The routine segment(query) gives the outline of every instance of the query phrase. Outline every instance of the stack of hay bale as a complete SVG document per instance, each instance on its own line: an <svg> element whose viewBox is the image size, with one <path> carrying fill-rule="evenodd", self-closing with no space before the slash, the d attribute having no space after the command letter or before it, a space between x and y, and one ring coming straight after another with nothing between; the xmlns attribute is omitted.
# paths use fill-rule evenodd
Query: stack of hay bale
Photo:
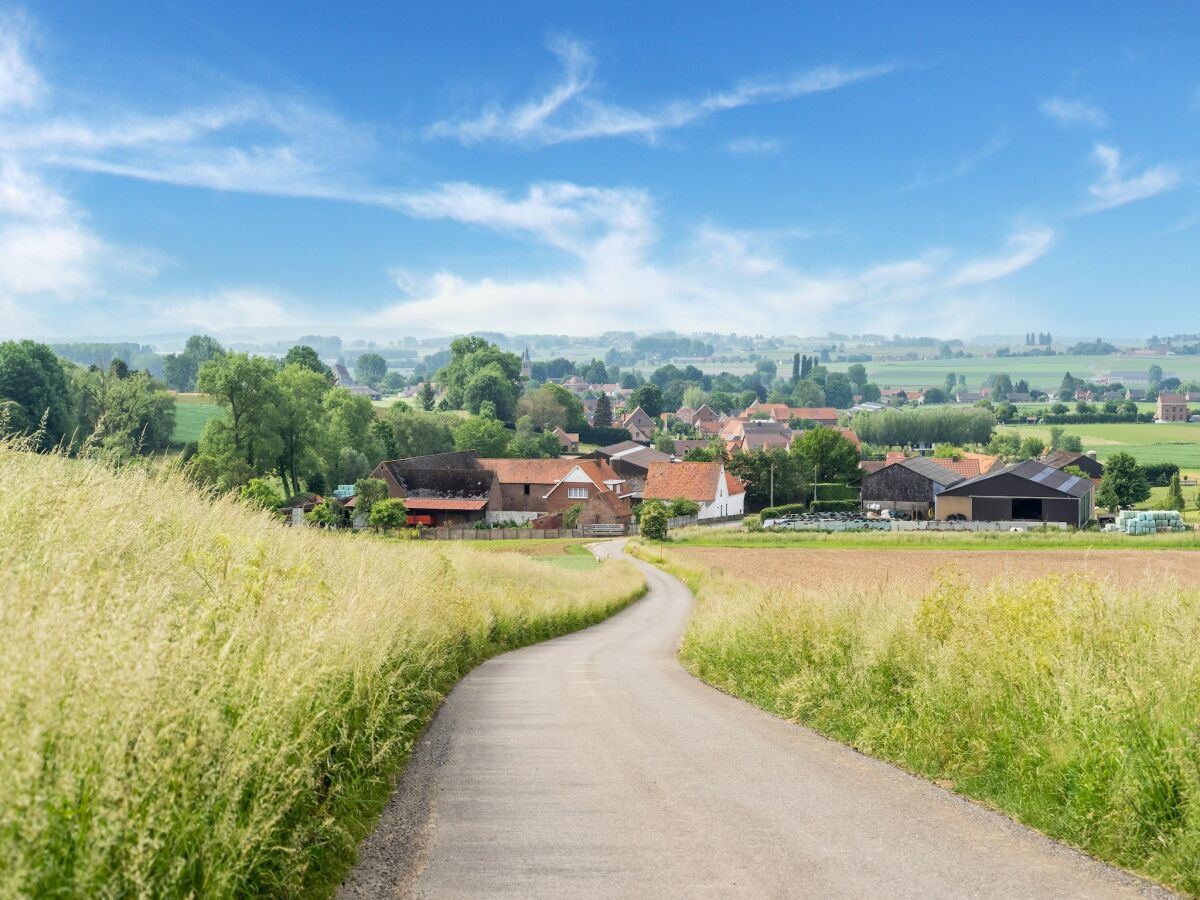
<svg viewBox="0 0 1200 900"><path fill-rule="evenodd" d="M1188 528L1179 512L1171 511L1121 510L1118 514L1116 524L1107 526L1105 530L1136 535L1187 531Z"/></svg>

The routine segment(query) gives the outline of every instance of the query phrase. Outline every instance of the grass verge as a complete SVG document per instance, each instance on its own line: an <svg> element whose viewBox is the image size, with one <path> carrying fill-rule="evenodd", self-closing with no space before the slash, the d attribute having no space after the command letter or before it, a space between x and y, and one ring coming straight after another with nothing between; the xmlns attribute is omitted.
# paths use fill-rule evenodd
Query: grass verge
<svg viewBox="0 0 1200 900"><path fill-rule="evenodd" d="M481 553L463 544L382 543L287 527L232 500L205 498L179 477L135 467L117 473L96 464L0 448L0 558L5 574L0 603L0 896L318 896L331 894L375 819L416 737L455 680L495 653L587 626L622 608L645 588L640 574L627 562L604 562L600 578L505 553Z"/></svg>
<svg viewBox="0 0 1200 900"><path fill-rule="evenodd" d="M924 597L858 593L835 596L806 593L800 581L793 590L765 590L746 580L723 579L666 552L658 564L659 547L635 547L635 554L681 576L696 590L700 604L682 643L681 659L698 677L754 704L1002 809L1021 821L1097 856L1194 894L1200 893L1200 698L1200 592L1194 587L1162 584L1146 590L1119 592L1087 578L1058 576L1002 586L971 586L950 576Z"/></svg>

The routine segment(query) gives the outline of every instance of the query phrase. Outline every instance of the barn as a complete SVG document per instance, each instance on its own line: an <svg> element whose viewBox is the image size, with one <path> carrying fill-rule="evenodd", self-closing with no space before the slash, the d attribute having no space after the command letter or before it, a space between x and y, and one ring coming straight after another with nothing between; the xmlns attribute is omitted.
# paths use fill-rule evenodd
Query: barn
<svg viewBox="0 0 1200 900"><path fill-rule="evenodd" d="M965 480L963 476L949 468L925 457L915 457L892 463L861 476L861 499L864 512L875 512L889 510L900 518L915 519L927 519L932 515L936 496L948 488Z"/></svg>
<svg viewBox="0 0 1200 900"><path fill-rule="evenodd" d="M993 470L974 478L964 480L944 490L935 497L935 516L939 520L1045 522L1060 522L1079 527L1094 517L1094 482L1090 479L1071 475L1038 461L1031 460Z"/></svg>
<svg viewBox="0 0 1200 900"><path fill-rule="evenodd" d="M1103 475L1103 464L1098 461L1095 451L1085 453L1061 450L1052 452L1040 460L1043 464L1062 470L1075 465L1093 479L1100 479Z"/></svg>

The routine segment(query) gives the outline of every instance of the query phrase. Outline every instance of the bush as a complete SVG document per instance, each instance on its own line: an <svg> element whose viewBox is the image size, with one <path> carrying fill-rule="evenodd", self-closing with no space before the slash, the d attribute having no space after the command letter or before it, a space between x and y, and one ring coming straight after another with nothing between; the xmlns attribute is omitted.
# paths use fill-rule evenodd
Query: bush
<svg viewBox="0 0 1200 900"><path fill-rule="evenodd" d="M842 483L816 483L809 486L811 496L820 500L852 500L857 501L859 497L859 488Z"/></svg>
<svg viewBox="0 0 1200 900"><path fill-rule="evenodd" d="M668 510L670 517L674 518L679 517L697 516L700 510L700 504L687 498L678 497L671 500Z"/></svg>
<svg viewBox="0 0 1200 900"><path fill-rule="evenodd" d="M806 512L808 507L803 503L795 503L791 504L785 504L773 507L764 508L760 513L760 520L773 519L789 515L800 515Z"/></svg>
<svg viewBox="0 0 1200 900"><path fill-rule="evenodd" d="M1179 476L1180 468L1176 463L1166 462L1164 463L1155 463L1141 464L1140 467L1145 475L1148 484L1153 487L1168 487L1173 476Z"/></svg>
<svg viewBox="0 0 1200 900"><path fill-rule="evenodd" d="M627 429L612 427L605 428L586 425L579 429L580 442L600 446L606 446L624 441L631 441L631 436Z"/></svg>
<svg viewBox="0 0 1200 900"><path fill-rule="evenodd" d="M818 500L810 504L810 511L814 513L831 512L851 512L860 510L860 502L856 500Z"/></svg>
<svg viewBox="0 0 1200 900"><path fill-rule="evenodd" d="M663 541L667 539L667 531L668 515L665 507L661 504L643 505L639 521L639 532L642 537L648 540Z"/></svg>

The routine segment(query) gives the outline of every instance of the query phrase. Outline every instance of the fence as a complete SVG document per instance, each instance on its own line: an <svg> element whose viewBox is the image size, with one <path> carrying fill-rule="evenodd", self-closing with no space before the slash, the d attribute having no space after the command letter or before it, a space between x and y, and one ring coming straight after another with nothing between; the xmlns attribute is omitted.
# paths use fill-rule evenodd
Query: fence
<svg viewBox="0 0 1200 900"><path fill-rule="evenodd" d="M461 529L447 528L422 529L420 535L422 540L458 540L471 541L572 538L593 538L631 536L637 533L637 525L596 524L572 529L492 528L485 529L465 528Z"/></svg>

